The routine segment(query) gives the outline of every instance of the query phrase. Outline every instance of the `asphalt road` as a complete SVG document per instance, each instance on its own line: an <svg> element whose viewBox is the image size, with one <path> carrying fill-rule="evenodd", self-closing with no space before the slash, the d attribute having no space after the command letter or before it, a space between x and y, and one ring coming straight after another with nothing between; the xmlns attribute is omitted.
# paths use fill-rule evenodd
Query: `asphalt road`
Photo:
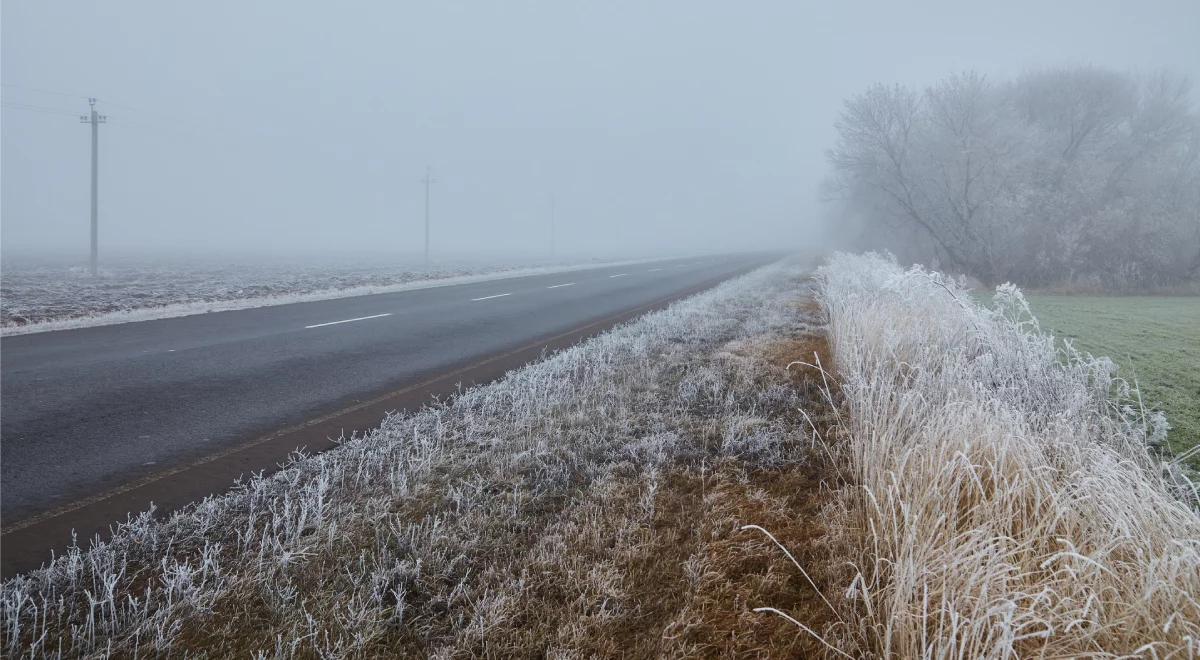
<svg viewBox="0 0 1200 660"><path fill-rule="evenodd" d="M441 375L448 379L468 367L546 339L567 337L572 331L693 291L774 259L763 255L734 255L665 261L210 314L0 338L0 516L7 531L130 483L154 479L169 486L173 469L235 448L251 439L312 420Z"/></svg>

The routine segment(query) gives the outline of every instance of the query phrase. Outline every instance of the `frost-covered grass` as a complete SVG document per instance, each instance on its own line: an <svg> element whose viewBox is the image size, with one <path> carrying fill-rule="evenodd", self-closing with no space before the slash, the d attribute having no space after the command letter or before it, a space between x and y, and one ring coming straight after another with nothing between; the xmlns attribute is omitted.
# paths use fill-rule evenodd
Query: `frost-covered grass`
<svg viewBox="0 0 1200 660"><path fill-rule="evenodd" d="M203 313L392 292L510 277L576 270L635 262L625 261L509 261L467 260L435 263L429 270L414 262L379 260L320 259L309 262L154 260L128 258L107 263L93 279L83 267L6 259L0 279L0 335L9 335L175 317Z"/></svg>
<svg viewBox="0 0 1200 660"><path fill-rule="evenodd" d="M977 304L952 280L917 267L906 271L883 257L837 255L820 272L820 296L828 315L830 340L844 403L845 438L836 448L844 462L848 484L835 525L844 530L855 575L846 588L848 626L832 632L849 654L891 657L1057 657L1098 656L1195 657L1200 654L1200 524L1194 487L1171 466L1159 464L1147 446L1163 440L1162 417L1144 414L1128 384L1116 378L1113 362L1076 353L1041 331L1019 291L1010 286L998 287L993 308Z"/></svg>
<svg viewBox="0 0 1200 660"><path fill-rule="evenodd" d="M199 653L210 656L565 656L637 652L648 656L711 652L732 644L762 644L737 618L750 612L743 600L792 583L768 561L775 549L754 536L739 536L736 503L752 508L755 523L787 516L786 489L758 486L754 474L777 474L803 457L799 396L780 365L762 357L756 346L805 332L804 312L793 303L805 287L801 268L782 263L756 271L509 374L506 378L417 413L390 417L380 429L318 456L301 457L271 476L259 477L161 521L142 513L120 528L111 541L59 557L45 568L7 581L0 590L0 628L6 656L176 656ZM704 635L700 619L724 607L741 632ZM739 556L752 556L753 566L734 570L743 582L711 598ZM786 627L778 629L785 648L799 637Z"/></svg>

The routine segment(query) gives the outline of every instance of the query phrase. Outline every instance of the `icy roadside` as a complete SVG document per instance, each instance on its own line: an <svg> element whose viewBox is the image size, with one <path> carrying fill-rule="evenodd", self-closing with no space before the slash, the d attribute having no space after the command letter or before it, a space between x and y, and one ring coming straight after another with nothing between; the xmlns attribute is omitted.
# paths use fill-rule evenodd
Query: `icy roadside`
<svg viewBox="0 0 1200 660"><path fill-rule="evenodd" d="M121 268L94 280L74 270L60 270L50 275L36 269L5 271L0 309L0 336L5 336L178 317L214 312L396 292L508 278L643 263L656 259L642 259L544 265L466 265L443 267L433 271L387 267L330 267L327 271L319 265L306 268L232 268L224 272L137 268Z"/></svg>
<svg viewBox="0 0 1200 660"><path fill-rule="evenodd" d="M113 541L58 557L49 567L8 581L0 589L0 633L6 656L159 654L372 656L382 654L432 657L593 655L678 656L706 653L745 654L768 647L785 655L800 655L806 642L786 621L750 613L749 604L789 602L800 589L795 572L777 562L778 548L740 526L749 521L769 528L787 543L800 517L793 497L810 478L801 471L810 441L800 407L814 408L786 371L782 348L815 331L803 300L810 291L804 267L783 262L753 272L508 374L507 378L421 412L391 417L377 430L324 454L305 458L159 522L143 514L118 530Z"/></svg>

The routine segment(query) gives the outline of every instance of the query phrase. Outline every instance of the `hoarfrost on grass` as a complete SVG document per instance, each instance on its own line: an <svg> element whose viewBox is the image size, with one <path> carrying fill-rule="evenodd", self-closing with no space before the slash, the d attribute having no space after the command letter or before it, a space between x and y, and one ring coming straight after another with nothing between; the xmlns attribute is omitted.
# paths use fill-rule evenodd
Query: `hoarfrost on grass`
<svg viewBox="0 0 1200 660"><path fill-rule="evenodd" d="M1082 354L1042 333L1018 289L1009 285L998 287L993 308L978 305L955 280L919 267L904 270L888 257L837 254L819 272L820 296L829 316L829 335L847 411L848 440L840 447L851 492L841 507L839 526L863 534L849 541L857 575L846 590L859 624L844 631L846 647L856 652L905 657L1119 656L1194 657L1200 653L1200 527L1195 488L1177 464L1159 453L1166 420L1139 407L1135 390L1117 376L1113 361Z"/></svg>
<svg viewBox="0 0 1200 660"><path fill-rule="evenodd" d="M341 656L402 651L436 657L467 653L567 653L591 639L590 627L637 613L622 575L607 556L636 545L648 530L662 473L672 465L715 461L732 455L765 463L796 459L805 444L786 432L798 427L796 394L778 388L783 368L756 357L719 350L724 346L806 331L792 300L805 285L799 265L779 264L751 273L510 373L498 383L467 390L449 402L387 419L379 429L324 454L297 458L275 474L252 478L225 495L210 498L161 521L144 512L120 527L111 541L71 550L42 569L6 581L0 589L3 647L7 656L180 654L201 646L214 653ZM564 604L549 610L530 607L545 597Z"/></svg>

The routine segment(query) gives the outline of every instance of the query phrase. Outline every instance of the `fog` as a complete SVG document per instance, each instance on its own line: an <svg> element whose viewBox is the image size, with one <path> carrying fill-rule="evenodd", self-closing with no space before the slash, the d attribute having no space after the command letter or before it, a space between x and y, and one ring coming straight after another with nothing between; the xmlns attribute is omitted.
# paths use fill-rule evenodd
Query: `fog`
<svg viewBox="0 0 1200 660"><path fill-rule="evenodd" d="M548 253L551 199L556 209L557 245L560 254L630 255L809 246L821 241L819 190L843 100L877 81L923 85L962 68L1001 78L1043 65L1094 64L1136 73L1165 67L1200 79L1200 3L1190 0L1138 3L1111 1L968 3L950 0L923 3L709 2L423 2L335 5L287 2L13 2L2 5L3 120L2 239L4 256L52 253L87 259L89 217L89 128L78 121L92 95L108 119L100 131L100 253L211 254L416 253L422 244L425 167L432 168L433 247L436 253Z"/></svg>

